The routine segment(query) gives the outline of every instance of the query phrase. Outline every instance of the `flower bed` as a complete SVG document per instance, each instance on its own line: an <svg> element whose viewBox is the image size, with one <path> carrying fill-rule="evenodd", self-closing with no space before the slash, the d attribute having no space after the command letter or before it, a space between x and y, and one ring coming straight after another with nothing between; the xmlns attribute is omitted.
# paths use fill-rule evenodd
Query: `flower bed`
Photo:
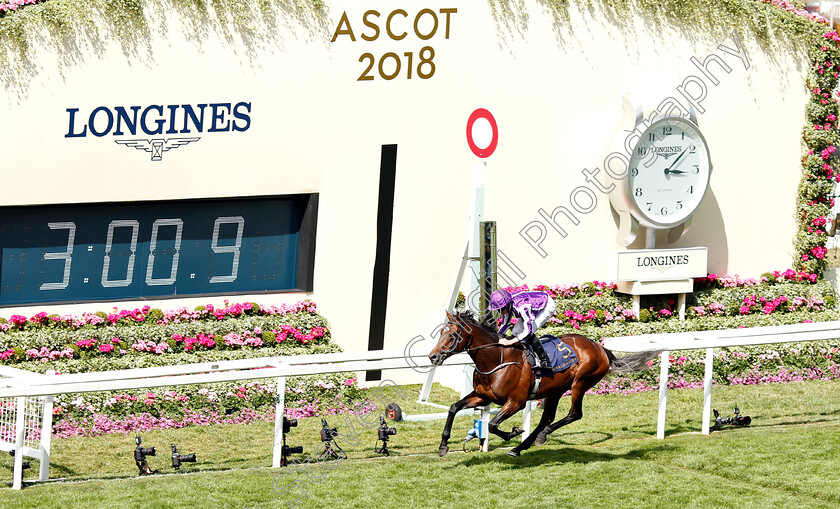
<svg viewBox="0 0 840 509"><path fill-rule="evenodd" d="M314 303L306 301L280 306L260 306L254 303L230 304L226 302L225 307L219 308L209 305L190 310L183 307L167 311L145 306L139 309L69 315L52 315L42 312L28 318L21 315L13 315L7 320L0 317L0 361L13 364L34 360L45 364L60 359L74 359L89 360L147 353L158 355L169 353L217 351L248 351L290 345L294 347L311 344L329 344L327 322L318 314Z"/></svg>
<svg viewBox="0 0 840 509"><path fill-rule="evenodd" d="M536 285L533 290L545 291L555 299L557 311L547 328L551 333L566 333L568 329L583 330L591 337L619 336L655 332L674 332L682 330L702 330L827 320L833 319L837 295L831 283L818 280L817 275L790 270L769 272L756 279L712 274L695 280L694 292L687 296L687 321L678 321L677 296L643 297L644 306L637 316L632 312L632 296L618 293L614 283L596 281L575 285ZM510 292L530 289L528 285L508 288Z"/></svg>
<svg viewBox="0 0 840 509"><path fill-rule="evenodd" d="M0 363L40 373L52 370L62 373L74 373L172 365L259 357L338 352L340 348L331 343L328 324L310 300L282 306L262 306L252 303L226 303L224 307L200 306L192 310L183 307L166 311L149 307L61 316L38 313L30 317L15 314L7 320L0 317ZM61 436L152 429L148 426L177 427L193 424L225 422L245 422L249 419L272 418L276 398L275 387L262 381L241 381L127 391L61 395L54 400L55 433ZM291 377L286 387L287 416L302 417L323 414L369 411L369 404L351 372L327 375Z"/></svg>
<svg viewBox="0 0 840 509"><path fill-rule="evenodd" d="M39 3L46 0L4 0L0 2L0 15L4 15L8 12L13 12L25 6L34 4Z"/></svg>

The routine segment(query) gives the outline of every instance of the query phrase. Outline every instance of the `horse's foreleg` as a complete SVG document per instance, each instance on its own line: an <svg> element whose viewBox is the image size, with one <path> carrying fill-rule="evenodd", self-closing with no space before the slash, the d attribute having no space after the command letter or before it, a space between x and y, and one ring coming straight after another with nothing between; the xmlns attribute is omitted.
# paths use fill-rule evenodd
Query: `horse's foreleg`
<svg viewBox="0 0 840 509"><path fill-rule="evenodd" d="M445 425L442 434L442 438L439 450L439 456L444 456L449 450L447 443L451 434L451 430L456 414L461 410L467 408L473 408L477 406L486 405L487 401L483 397L478 395L474 390L461 400L455 403L450 407Z"/></svg>
<svg viewBox="0 0 840 509"><path fill-rule="evenodd" d="M498 425L525 407L524 402L515 401L509 399L501 408L496 416L489 422L488 431L502 438L507 441L523 433L525 431L518 427L514 426L510 432L505 432L498 429Z"/></svg>

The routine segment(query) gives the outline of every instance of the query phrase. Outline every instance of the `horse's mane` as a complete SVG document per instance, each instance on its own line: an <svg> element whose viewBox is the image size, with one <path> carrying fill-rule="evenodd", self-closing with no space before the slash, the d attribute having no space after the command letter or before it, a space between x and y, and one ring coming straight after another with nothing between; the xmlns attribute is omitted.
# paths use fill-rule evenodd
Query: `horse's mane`
<svg viewBox="0 0 840 509"><path fill-rule="evenodd" d="M483 321L478 320L471 311L467 310L468 311L459 311L456 315L457 319L471 326L476 326L498 342L499 337L498 332L492 320L492 315L488 315L487 319Z"/></svg>

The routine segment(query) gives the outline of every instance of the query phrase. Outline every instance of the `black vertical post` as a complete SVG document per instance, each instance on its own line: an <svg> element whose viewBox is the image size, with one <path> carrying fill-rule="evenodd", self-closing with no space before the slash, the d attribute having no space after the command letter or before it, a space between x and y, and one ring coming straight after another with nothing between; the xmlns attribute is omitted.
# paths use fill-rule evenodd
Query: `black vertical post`
<svg viewBox="0 0 840 509"><path fill-rule="evenodd" d="M497 289L497 246L496 221L483 221L479 223L480 239L481 243L480 250L479 307L479 315L482 322L486 320L490 314L488 310L489 302L491 294Z"/></svg>
<svg viewBox="0 0 840 509"><path fill-rule="evenodd" d="M377 238L373 276L368 350L382 350L384 346L384 334L386 318L389 279L395 185L397 145L382 145L381 157L377 220ZM381 380L381 370L371 370L366 373L366 380Z"/></svg>

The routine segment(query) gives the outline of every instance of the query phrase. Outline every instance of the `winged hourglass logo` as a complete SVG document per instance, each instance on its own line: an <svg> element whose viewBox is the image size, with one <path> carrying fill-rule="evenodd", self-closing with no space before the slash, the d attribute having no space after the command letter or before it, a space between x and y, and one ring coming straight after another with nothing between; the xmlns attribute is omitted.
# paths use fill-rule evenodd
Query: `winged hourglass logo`
<svg viewBox="0 0 840 509"><path fill-rule="evenodd" d="M163 139L158 138L154 139L115 140L115 143L123 145L147 152L151 153L151 161L161 161L163 152L200 140L200 137L180 137Z"/></svg>

